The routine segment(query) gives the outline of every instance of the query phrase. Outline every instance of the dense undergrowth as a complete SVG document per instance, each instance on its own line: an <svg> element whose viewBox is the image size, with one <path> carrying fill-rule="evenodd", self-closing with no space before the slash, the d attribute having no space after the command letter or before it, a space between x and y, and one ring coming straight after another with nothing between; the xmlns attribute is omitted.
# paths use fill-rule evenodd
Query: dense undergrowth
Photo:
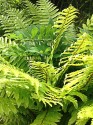
<svg viewBox="0 0 93 125"><path fill-rule="evenodd" d="M86 23L81 26L78 33L75 26L75 22L78 17L79 12L75 7L71 5L67 8L61 11L58 10L57 7L48 0L38 0L36 4L31 3L30 1L26 0L21 1L15 0L12 3L11 0L0 0L0 64L0 124L3 125L89 125L93 125L93 102L92 98L93 94L93 16L89 19L87 19Z"/></svg>

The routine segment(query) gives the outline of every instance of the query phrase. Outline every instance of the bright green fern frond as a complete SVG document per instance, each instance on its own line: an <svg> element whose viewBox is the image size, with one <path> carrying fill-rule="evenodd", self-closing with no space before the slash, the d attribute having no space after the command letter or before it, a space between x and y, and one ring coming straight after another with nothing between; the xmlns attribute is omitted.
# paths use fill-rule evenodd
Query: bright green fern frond
<svg viewBox="0 0 93 125"><path fill-rule="evenodd" d="M77 96L84 102L88 101L87 100L87 96L77 91L73 91L68 94L72 95Z"/></svg>
<svg viewBox="0 0 93 125"><path fill-rule="evenodd" d="M24 72L18 70L14 67L10 65L8 65L10 64L1 57L0 58L0 87L1 87L0 90L1 94L5 89L5 95L16 100L16 104L17 106L24 105L22 106L27 107L31 105L30 102L30 100L33 104L34 102L34 100L38 100L38 103L43 102L45 105L48 104L51 106L53 105L51 104L60 104L61 106L61 98L59 98L59 90L57 90L50 85L43 82L43 83L38 81L38 79L32 78L34 77L27 75L29 74L23 73ZM3 98L4 94L2 97Z"/></svg>
<svg viewBox="0 0 93 125"><path fill-rule="evenodd" d="M77 96L81 98L81 96L78 92L78 95L75 95L74 92L72 96L71 93L70 95L71 91L75 91L71 89L67 90L67 87L63 87L61 90L57 88L51 86L51 84L47 84L43 82L39 82L38 79L32 78L34 77L27 75L29 74L23 73L24 72L18 70L14 67L10 65L1 57L0 56L1 61L0 62L0 91L2 94L4 90L6 94L2 95L2 99L4 95L5 95L11 99L13 96L13 100L14 98L16 104L18 107L22 105L22 106L27 107L31 107L31 105L32 104L36 101L34 100L38 100L38 103L43 102L44 105L49 104L47 105L53 106L51 105L56 105L58 104L62 106L64 100L66 100L70 101L70 98L73 98L75 100L74 96ZM75 102L75 107L77 107L76 104ZM30 101L31 103L30 105ZM63 98L63 101L62 100Z"/></svg>
<svg viewBox="0 0 93 125"><path fill-rule="evenodd" d="M71 118L69 120L68 125L73 125L71 124L80 125L87 125L85 124L89 121L87 120L91 120L91 125L93 123L92 118L93 120L93 101L92 100L88 100L87 103L83 104L76 110L71 111L72 113L71 114Z"/></svg>
<svg viewBox="0 0 93 125"><path fill-rule="evenodd" d="M57 125L57 124L60 120L62 115L61 115L60 111L61 111L59 107L57 106L52 108L51 108L42 112L36 117L35 121L31 124L29 125Z"/></svg>
<svg viewBox="0 0 93 125"><path fill-rule="evenodd" d="M84 87L87 86L91 86L91 85L93 81L93 77L92 79L93 73L93 63L92 65L93 60L93 56L85 56L81 59L83 60L85 65L86 65L86 67L80 70L75 71L70 73L66 75L64 82L66 89L68 89L68 90L72 88L75 90L76 88L76 90L80 90Z"/></svg>
<svg viewBox="0 0 93 125"><path fill-rule="evenodd" d="M55 82L57 77L56 77L58 70L51 65L47 64L43 62L34 62L30 61L30 71L31 75L35 77L36 78L37 78L41 81L47 83L51 83L53 85Z"/></svg>
<svg viewBox="0 0 93 125"><path fill-rule="evenodd" d="M66 50L62 53L62 57L60 61L61 66L62 64L62 69L59 73L59 79L62 78L62 77L64 74L68 69L71 65L74 66L82 66L85 64L81 61L83 61L82 58L87 54L91 54L91 53L93 49L93 44L91 39L90 36L85 33L78 39L77 40L77 41Z"/></svg>
<svg viewBox="0 0 93 125"><path fill-rule="evenodd" d="M61 34L65 31L67 30L68 26L74 22L74 20L77 16L76 17L77 9L75 8L71 5L66 9L65 9L61 12L60 13L60 14L57 19L57 20L54 25L54 27L58 28L57 29L56 33Z"/></svg>
<svg viewBox="0 0 93 125"><path fill-rule="evenodd" d="M91 39L89 35L85 33L79 37L76 42L71 45L71 46L67 48L68 49L64 51L61 55L62 59L61 57L60 64L65 64L63 63L69 62L67 61L72 59L70 58L77 58L79 55L80 54L84 53L82 54L84 55L88 53L92 53L91 52L93 49L93 44ZM75 56L77 57L74 57Z"/></svg>
<svg viewBox="0 0 93 125"><path fill-rule="evenodd" d="M63 33L67 30L70 25L71 24L75 21L74 20L77 16L76 17L77 10L78 9L76 9L72 6L71 5L66 9L65 9L61 12L60 13L60 14L57 19L57 20L54 25L55 28L57 28L56 33L58 34L55 40L54 41L53 48L51 54L51 59L53 55L57 48L59 44Z"/></svg>
<svg viewBox="0 0 93 125"><path fill-rule="evenodd" d="M83 94L77 90L73 89L73 88L71 85L69 88L69 85L64 85L62 89L61 88L61 92L59 96L63 98L63 110L66 111L67 107L69 103L69 102L73 104L76 109L78 108L78 102L76 98L77 97L78 97L84 102L88 101L87 100L87 96Z"/></svg>
<svg viewBox="0 0 93 125"><path fill-rule="evenodd" d="M81 107L78 111L77 116L76 125L86 125L86 124L89 119L93 119L93 102L89 100L87 103L87 104L81 106Z"/></svg>

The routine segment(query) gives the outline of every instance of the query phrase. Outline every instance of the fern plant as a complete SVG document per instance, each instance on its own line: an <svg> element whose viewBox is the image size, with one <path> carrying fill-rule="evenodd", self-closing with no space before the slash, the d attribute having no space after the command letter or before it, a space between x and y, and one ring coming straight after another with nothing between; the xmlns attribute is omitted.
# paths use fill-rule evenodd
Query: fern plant
<svg viewBox="0 0 93 125"><path fill-rule="evenodd" d="M31 2L27 0L22 2L23 9L12 6L12 2L8 2L10 8L7 10L2 10L0 21L1 27L3 29L4 33L2 37L0 37L0 124L7 125L59 125L65 125L79 124L84 125L87 123L93 124L92 110L93 106L92 96L93 80L92 75L93 77L93 46L92 37L90 29L85 30L83 25L83 32L80 31L79 35L74 37L74 30L73 26L74 20L77 16L78 10L71 5L66 9L59 13L58 10L51 2L43 0L39 0L34 6ZM55 66L55 58L58 53L58 59ZM86 27L92 26L91 21L89 25L87 21ZM73 36L69 37L70 30ZM64 117L68 118L64 123ZM65 42L69 39L69 43ZM84 115L87 111L88 113Z"/></svg>

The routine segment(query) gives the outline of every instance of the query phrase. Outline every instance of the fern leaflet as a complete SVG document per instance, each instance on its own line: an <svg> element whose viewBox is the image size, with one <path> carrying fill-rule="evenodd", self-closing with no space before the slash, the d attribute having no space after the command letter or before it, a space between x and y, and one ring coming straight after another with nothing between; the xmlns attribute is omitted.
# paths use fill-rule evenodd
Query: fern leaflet
<svg viewBox="0 0 93 125"><path fill-rule="evenodd" d="M35 121L31 124L29 125L57 125L57 122L59 122L61 118L60 109L60 108L56 106L57 107L54 107L42 112L36 117Z"/></svg>

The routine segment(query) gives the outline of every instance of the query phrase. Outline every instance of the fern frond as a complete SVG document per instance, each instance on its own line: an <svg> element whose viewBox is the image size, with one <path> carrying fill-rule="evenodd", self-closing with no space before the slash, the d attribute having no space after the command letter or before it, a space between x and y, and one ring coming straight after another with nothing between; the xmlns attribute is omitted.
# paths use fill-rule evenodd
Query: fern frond
<svg viewBox="0 0 93 125"><path fill-rule="evenodd" d="M62 39L62 45L66 45L66 48L72 44L74 42L75 42L77 37L75 29L75 25L73 23L68 27L68 31L67 29L63 34ZM65 51L65 48L64 49ZM61 51L62 51L62 50L61 49Z"/></svg>
<svg viewBox="0 0 93 125"><path fill-rule="evenodd" d="M74 91L68 94L72 95L77 96L84 102L88 101L87 100L87 96L77 91Z"/></svg>
<svg viewBox="0 0 93 125"><path fill-rule="evenodd" d="M23 11L19 11L18 9L12 8L8 10L7 10L6 14L7 13L6 15L2 15L0 16L0 20L1 26L5 31L7 33L13 32L19 29L22 29L30 25L30 23L31 23L29 19L26 19L26 17L24 17L24 15Z"/></svg>
<svg viewBox="0 0 93 125"><path fill-rule="evenodd" d="M12 39L10 39L6 37L0 37L0 44L1 46L5 46L9 47L11 44L11 46L16 44L16 42L11 40Z"/></svg>
<svg viewBox="0 0 93 125"><path fill-rule="evenodd" d="M2 94L4 90L5 91L5 95L11 99L13 96L13 98L15 102L17 107L22 106L26 107L25 108L29 107L29 108L34 106L35 109L35 105L34 103L37 99L38 102L36 103L39 104L41 103L39 102L43 102L44 105L49 104L47 105L53 106L51 105L56 105L58 104L62 106L65 103L62 103L66 100L68 100L70 101L69 97L75 99L74 96L76 96L77 96L81 98L81 94L75 95L75 93L74 92L72 96L71 93L71 91L75 91L73 89L69 89L69 92L67 88L68 87L63 87L62 89L56 88L52 86L50 85L52 84L47 84L43 82L39 82L38 79L33 78L33 77L28 75L27 73L23 73L23 72L18 70L14 67L12 66L6 61L1 57L0 56L1 61L0 62L0 84L1 86L0 91ZM75 102L75 107L77 107L76 104ZM2 97L3 99L3 94ZM74 102L73 103L74 105ZM37 107L38 105L36 106Z"/></svg>
<svg viewBox="0 0 93 125"><path fill-rule="evenodd" d="M61 116L60 109L57 105L56 107L54 107L42 112L36 117L35 121L31 124L29 125L58 125L56 124L60 121L62 114Z"/></svg>
<svg viewBox="0 0 93 125"><path fill-rule="evenodd" d="M34 24L48 24L50 20L51 20L55 21L58 15L59 15L58 10L56 6L53 6L55 5L48 0L38 0L36 4L33 4L29 1L27 0L23 2L25 3L25 4L27 8L26 7L27 14L29 17L30 15L32 19L30 20L32 20Z"/></svg>
<svg viewBox="0 0 93 125"><path fill-rule="evenodd" d="M77 10L78 9L74 8L71 4L67 9L65 9L61 12L59 12L60 14L57 19L57 20L54 25L55 29L56 27L57 29L56 33L61 34L65 31L66 31L69 26L69 25L73 23L75 18L78 16L76 16Z"/></svg>
<svg viewBox="0 0 93 125"><path fill-rule="evenodd" d="M67 48L68 49L64 51L64 52L60 55L64 57L62 59L61 57L60 64L63 64L67 62L70 57L73 58L70 56L77 56L75 55L79 56L78 55L83 53L83 55L89 53L89 50L91 54L92 46L93 45L90 37L88 34L85 33L79 37L76 42L71 45L71 46Z"/></svg>
<svg viewBox="0 0 93 125"><path fill-rule="evenodd" d="M5 14L5 11L10 8L10 4L5 0L0 0L0 15L3 14Z"/></svg>
<svg viewBox="0 0 93 125"><path fill-rule="evenodd" d="M74 97L70 96L66 96L66 100L67 100L72 103L73 103L74 106L77 110L78 106L78 102Z"/></svg>
<svg viewBox="0 0 93 125"><path fill-rule="evenodd" d="M83 118L85 119L81 119L76 122L76 125L86 125L86 123L87 123L89 119L87 118Z"/></svg>
<svg viewBox="0 0 93 125"><path fill-rule="evenodd" d="M50 19L52 19L54 22L56 18L59 14L58 11L59 10L55 7L57 6L53 6L55 5L48 0L38 0L36 5L38 6L38 11L37 15L38 13L39 23L42 24L48 24Z"/></svg>
<svg viewBox="0 0 93 125"><path fill-rule="evenodd" d="M5 110L6 111L6 115L9 115L10 112L13 112L15 115L17 112L17 111L14 100L11 99L11 101L8 97L2 98L0 95L0 115L1 115L5 114ZM1 89L0 92L1 94ZM2 95L4 94L3 92Z"/></svg>
<svg viewBox="0 0 93 125"><path fill-rule="evenodd" d="M32 107L31 106L30 104L32 99L30 101L30 98L33 98L33 97L31 97L31 91L33 91L33 87L34 85L37 87L35 87L36 89L36 93L38 93L38 89L39 85L38 82L37 81L36 83L36 85L34 84L35 82L36 81L34 80L39 81L34 78L30 77L29 75L17 70L8 64L9 63L4 60L5 59L0 58L1 59L0 64L0 93L2 93L2 95L0 97L2 96L3 99L5 97L3 97L4 95L10 99L12 99L12 96L14 101L15 101L15 105L19 106L21 105L25 107L30 107L28 106ZM3 92L5 89L5 93L3 96ZM34 100L32 105L33 107L34 102ZM5 63L7 64L4 64ZM33 96L33 93L32 95Z"/></svg>
<svg viewBox="0 0 93 125"><path fill-rule="evenodd" d="M10 64L14 65L14 66L23 70L26 72L27 72L29 67L28 68L28 64L26 50L25 45L24 48L21 44L20 46L18 45L17 44L14 40L12 41L13 40L6 38L8 37L0 37L0 52L3 57L8 61L9 61Z"/></svg>
<svg viewBox="0 0 93 125"><path fill-rule="evenodd" d="M65 51L62 53L62 57L63 56L60 61L60 63L62 66L63 64L62 69L59 74L59 78L63 78L62 77L64 74L72 64L73 67L73 64L77 66L79 66L79 63L82 67L84 64L82 61L82 59L87 53L91 53L91 52L93 49L93 44L91 39L90 36L85 33L78 39L78 40Z"/></svg>
<svg viewBox="0 0 93 125"><path fill-rule="evenodd" d="M19 125L17 124L22 125L29 125L31 122L31 120L34 120L33 114L32 113L31 115L29 110L22 107L20 107L18 111L17 109L17 113L15 113L15 114L11 112L7 115L5 115L5 114L0 117L0 124L7 125ZM2 123L1 121L2 119ZM11 104L10 103L10 105L11 105ZM12 107L11 106L11 108L12 108Z"/></svg>
<svg viewBox="0 0 93 125"><path fill-rule="evenodd" d="M82 29L80 30L82 34L83 33L85 32L91 35L93 35L93 14L89 20L88 18L86 24L84 24L82 25Z"/></svg>
<svg viewBox="0 0 93 125"><path fill-rule="evenodd" d="M86 103L88 104L83 105L79 110L77 114L77 118L76 125L80 124L81 125L85 125L89 119L93 119L93 102L89 100L90 101Z"/></svg>
<svg viewBox="0 0 93 125"><path fill-rule="evenodd" d="M61 55L63 58L61 58L60 63L61 64L63 64L67 62L69 58L70 61L70 57L73 58L75 57L73 56L77 56L78 58L79 54L82 54L83 52L83 55L89 53L89 49L91 54L92 46L93 45L90 37L88 34L84 33L83 35L78 38L76 42L71 45L72 46L68 47L68 49L64 51Z"/></svg>
<svg viewBox="0 0 93 125"><path fill-rule="evenodd" d="M80 125L87 125L85 124L89 121L87 120L91 120L91 124L92 124L93 114L93 101L92 100L88 100L85 104L81 104L77 110L70 111L73 113L71 113L71 117L68 123L68 125L73 125L71 124Z"/></svg>
<svg viewBox="0 0 93 125"><path fill-rule="evenodd" d="M83 86L85 88L87 86L91 86L91 85L93 81L93 77L92 79L93 73L93 66L92 62L93 60L93 56L86 56L83 58L81 59L85 62L83 63L87 66L84 68L83 68L80 70L75 71L66 75L64 82L65 85L66 83L65 87L69 88L67 89L74 88L72 89L76 90L74 89L79 90L83 89Z"/></svg>
<svg viewBox="0 0 93 125"><path fill-rule="evenodd" d="M53 48L51 53L52 57L57 48L59 44L63 33L67 30L70 25L71 24L75 21L74 20L77 16L76 17L77 10L78 9L76 9L72 6L71 5L66 9L65 9L61 12L60 13L60 14L57 19L57 20L54 25L55 29L56 28L58 29L56 31L58 35L57 36L55 40L54 41Z"/></svg>
<svg viewBox="0 0 93 125"><path fill-rule="evenodd" d="M16 45L16 42L6 37L0 37L0 54L2 55L6 53L7 53L8 48Z"/></svg>
<svg viewBox="0 0 93 125"><path fill-rule="evenodd" d="M26 9L29 14L29 15L33 16L31 15L36 15L37 11L37 6L28 0L23 0L22 3L23 1L26 7Z"/></svg>
<svg viewBox="0 0 93 125"><path fill-rule="evenodd" d="M34 23L38 23L39 19L38 14L38 9L37 5L33 4L32 2L28 0L23 0L25 1L21 1L25 4L26 8L23 10L27 12L24 13L28 14L26 16L30 18L31 18L32 22Z"/></svg>
<svg viewBox="0 0 93 125"><path fill-rule="evenodd" d="M41 62L34 62L30 61L30 71L31 75L43 82L47 83L51 83L53 85L56 79L56 75L58 71L58 70L51 65Z"/></svg>
<svg viewBox="0 0 93 125"><path fill-rule="evenodd" d="M19 107L21 105L25 107L30 107L30 101L34 103L34 100L38 100L38 104L40 102L43 102L45 105L48 104L51 106L53 105L51 104L60 104L61 106L61 99L58 94L59 94L58 90L57 90L49 85L45 83L39 82L38 79L32 78L34 77L27 75L29 74L24 73L9 65L7 61L6 61L1 57L0 56L1 61L0 62L0 81L1 89L0 87L1 93L4 89L5 91L6 96L11 97L12 94L12 96L15 100L16 101L16 105ZM6 87L5 88L5 89L2 88ZM4 64L5 63L7 64Z"/></svg>

